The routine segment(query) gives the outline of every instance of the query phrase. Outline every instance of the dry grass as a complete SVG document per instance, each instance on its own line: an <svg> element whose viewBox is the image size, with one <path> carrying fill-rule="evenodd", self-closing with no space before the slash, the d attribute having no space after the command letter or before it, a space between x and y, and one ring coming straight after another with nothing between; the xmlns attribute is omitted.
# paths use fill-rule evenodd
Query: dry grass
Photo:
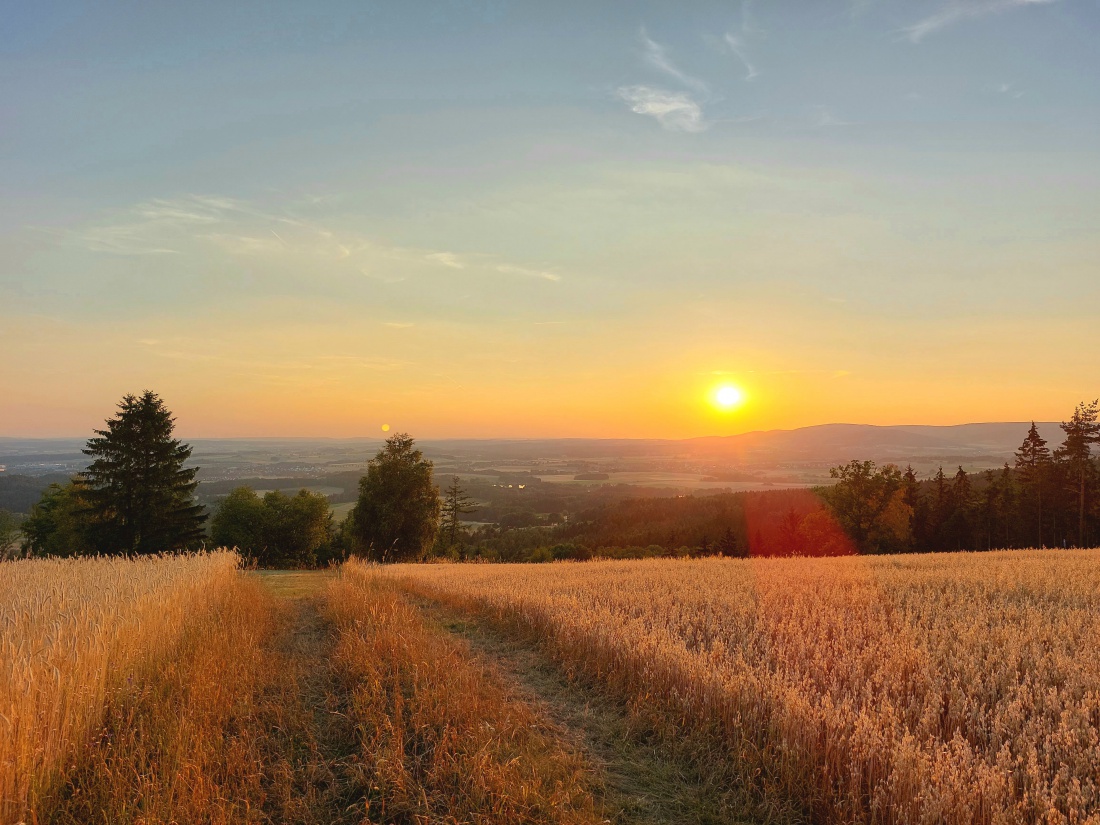
<svg viewBox="0 0 1100 825"><path fill-rule="evenodd" d="M34 819L53 823L202 822L220 823L265 821L264 803L289 772L280 758L268 748L259 719L261 698L273 677L268 648L281 620L272 600L257 582L240 577L229 587L214 595L208 610L194 617L161 667L141 680L126 682L108 693L105 718L92 740L76 754L75 765L63 773L58 789L36 807Z"/></svg>
<svg viewBox="0 0 1100 825"><path fill-rule="evenodd" d="M311 600L279 598L258 576L240 576L213 599L207 610L194 615L159 668L108 691L104 721L45 797L31 809L29 821L73 825L90 822L125 823L295 823L301 825L331 825L361 822L365 789L354 785L349 757L357 751L355 733L338 710L343 703L327 666L331 642Z"/></svg>
<svg viewBox="0 0 1100 825"><path fill-rule="evenodd" d="M349 564L342 579L329 587L327 611L338 630L335 660L346 681L349 694L348 717L360 732L363 781L371 788L367 812L372 822L449 823L599 823L583 762L531 708L501 688L501 675L473 656L468 645L439 628L427 625L416 609L371 568Z"/></svg>
<svg viewBox="0 0 1100 825"><path fill-rule="evenodd" d="M917 823L1100 822L1100 551L1027 551L914 557L763 560L638 561L540 566L447 565L394 567L384 573L423 595L479 611L497 623L531 633L569 671L597 682L674 735L678 731L710 745L697 756L736 770L765 799L791 799L813 820Z"/></svg>
<svg viewBox="0 0 1100 825"><path fill-rule="evenodd" d="M62 769L68 769L79 750L102 722L109 693L132 681L141 682L174 646L192 616L205 612L237 580L237 555L222 553L131 560L105 559L16 561L0 564L0 823L18 822L38 799L48 794Z"/></svg>

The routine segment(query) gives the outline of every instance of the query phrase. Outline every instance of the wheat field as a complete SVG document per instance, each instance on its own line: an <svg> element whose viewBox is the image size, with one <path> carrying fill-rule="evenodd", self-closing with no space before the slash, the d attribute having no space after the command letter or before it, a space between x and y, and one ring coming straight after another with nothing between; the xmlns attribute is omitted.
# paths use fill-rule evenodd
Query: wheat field
<svg viewBox="0 0 1100 825"><path fill-rule="evenodd" d="M569 672L656 716L668 734L694 737L705 745L699 758L723 762L752 790L789 799L798 816L818 821L926 823L1100 823L1100 550L1082 550L831 559L661 560L542 565L469 565L395 566L384 571L414 593L481 614L498 625L533 637Z"/></svg>
<svg viewBox="0 0 1100 825"><path fill-rule="evenodd" d="M0 822L15 822L25 815L101 720L109 690L129 680L140 680L172 647L186 624L236 581L239 559L235 553L224 552L131 559L30 560L4 563L0 580Z"/></svg>
<svg viewBox="0 0 1100 825"><path fill-rule="evenodd" d="M337 642L331 658L348 687L347 720L360 737L360 765L371 791L367 806L368 821L434 823L509 823L513 825L592 825L608 821L598 814L585 763L533 707L506 691L500 672L459 639L427 620L389 580L362 565L350 565L327 590L324 611L336 629Z"/></svg>

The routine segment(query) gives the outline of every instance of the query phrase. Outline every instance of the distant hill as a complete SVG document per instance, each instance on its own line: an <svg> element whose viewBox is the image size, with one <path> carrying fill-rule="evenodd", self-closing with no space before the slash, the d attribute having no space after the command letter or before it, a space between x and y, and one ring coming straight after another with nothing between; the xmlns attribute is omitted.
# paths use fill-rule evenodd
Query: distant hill
<svg viewBox="0 0 1100 825"><path fill-rule="evenodd" d="M29 476L0 474L0 509L15 513L28 514L34 504L38 502L44 489L51 483L65 483L69 480L69 476L65 474L51 474L33 477Z"/></svg>
<svg viewBox="0 0 1100 825"><path fill-rule="evenodd" d="M770 465L786 463L842 463L854 459L870 459L880 463L912 460L923 465L938 461L996 466L1013 459L1030 426L1030 422L997 422L945 426L903 425L826 424L788 430L759 431L724 437L704 437L681 440L649 439L483 439L425 440L420 443L428 456L478 457L484 459L562 458L587 459L640 456L674 456L755 465ZM1057 422L1037 423L1041 434L1055 447L1064 436Z"/></svg>
<svg viewBox="0 0 1100 825"><path fill-rule="evenodd" d="M883 426L851 424L828 424L789 430L761 431L726 437L710 437L690 439L686 442L694 451L728 459L734 458L744 463L801 462L844 462L855 458L888 461L919 460L923 463L937 459L998 464L1012 460L1030 426L1030 422L996 422L946 426L912 425ZM1053 446L1059 443L1063 434L1058 423L1037 423L1040 433Z"/></svg>
<svg viewBox="0 0 1100 825"><path fill-rule="evenodd" d="M996 467L1009 460L1024 438L1031 422L997 422L946 426L912 425L882 426L858 424L827 424L788 430L757 431L733 436L684 439L422 439L417 442L428 457L439 462L510 462L561 460L601 462L610 459L656 458L707 464L765 467L789 464L827 466L861 458L903 464L910 462L925 471L941 462L946 467L962 463L970 468ZM202 465L204 477L213 478L267 477L318 477L335 472L357 472L382 444L380 439L273 438L251 439L189 439L194 449L192 463ZM0 437L0 465L7 464L8 474L40 475L81 470L87 459L79 452L85 441L76 439L17 439ZM1064 436L1056 422L1037 424L1053 450ZM603 472L603 466L582 468L581 472Z"/></svg>

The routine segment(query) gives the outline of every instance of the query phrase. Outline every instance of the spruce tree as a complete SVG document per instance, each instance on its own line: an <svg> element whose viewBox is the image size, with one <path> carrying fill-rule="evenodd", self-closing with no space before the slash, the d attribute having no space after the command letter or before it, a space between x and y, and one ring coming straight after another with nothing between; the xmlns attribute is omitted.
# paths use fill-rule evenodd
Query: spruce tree
<svg viewBox="0 0 1100 825"><path fill-rule="evenodd" d="M1100 398L1089 403L1083 402L1078 404L1070 421L1061 423L1061 427L1066 434L1062 447L1056 452L1056 456L1065 466L1069 479L1074 486L1078 499L1078 520L1077 543L1081 547L1086 543L1085 528L1085 521L1087 490L1093 481L1096 472L1091 460L1091 444L1100 443L1100 424L1097 420L1100 409Z"/></svg>
<svg viewBox="0 0 1100 825"><path fill-rule="evenodd" d="M1041 437L1033 420L1019 451L1015 452L1016 458L1015 465L1025 490L1030 490L1031 496L1037 505L1038 546L1043 548L1043 496L1050 470L1051 456L1046 440Z"/></svg>
<svg viewBox="0 0 1100 825"><path fill-rule="evenodd" d="M126 395L119 405L119 412L89 441L83 452L94 460L80 476L85 485L87 535L93 550L105 554L146 554L187 549L196 545L203 536L204 509L194 501L196 468L185 468L184 464L191 455L190 447L173 438L174 420L161 399L154 392L146 391L140 396Z"/></svg>

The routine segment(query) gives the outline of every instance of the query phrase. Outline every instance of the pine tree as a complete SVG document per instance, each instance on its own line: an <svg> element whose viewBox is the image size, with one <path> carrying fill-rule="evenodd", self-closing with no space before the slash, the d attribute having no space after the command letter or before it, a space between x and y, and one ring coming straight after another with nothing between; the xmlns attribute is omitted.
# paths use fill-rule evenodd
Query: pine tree
<svg viewBox="0 0 1100 825"><path fill-rule="evenodd" d="M474 501L466 495L460 484L459 476L454 476L452 483L446 491L442 507L443 521L448 537L450 547L455 545L462 515L474 512L477 508L473 506Z"/></svg>
<svg viewBox="0 0 1100 825"><path fill-rule="evenodd" d="M1046 440L1041 437L1034 420L1018 452L1017 450L1015 465L1025 490L1030 490L1037 507L1038 546L1043 548L1043 494L1050 474L1051 456Z"/></svg>
<svg viewBox="0 0 1100 825"><path fill-rule="evenodd" d="M1014 529L1013 515L1016 511L1016 489L1011 468L1006 461L1001 471L999 487L1001 499L1001 515L1004 532L1004 547L1007 548L1016 546L1013 539Z"/></svg>
<svg viewBox="0 0 1100 825"><path fill-rule="evenodd" d="M1065 466L1078 498L1078 521L1077 542L1080 547L1086 543L1085 528L1086 492L1095 474L1095 469L1091 461L1091 444L1100 442L1100 424L1097 420L1100 409L1100 398L1089 403L1083 402L1078 404L1069 422L1062 422L1061 427L1066 434L1062 447L1056 452L1056 456Z"/></svg>
<svg viewBox="0 0 1100 825"><path fill-rule="evenodd" d="M172 437L175 421L156 393L146 391L139 397L127 394L119 405L119 412L89 441L83 452L94 460L80 476L85 485L87 532L92 549L103 554L145 554L186 549L195 545L202 538L203 508L194 502L196 468L185 468L184 464L191 455L191 448Z"/></svg>
<svg viewBox="0 0 1100 825"><path fill-rule="evenodd" d="M915 472L910 463L902 476L903 503L910 509L910 538L906 549L912 549L920 545L925 536L927 525L927 507L920 493L920 485Z"/></svg>
<svg viewBox="0 0 1100 825"><path fill-rule="evenodd" d="M928 513L927 526L929 541L929 546L932 551L939 551L945 549L944 540L945 526L953 513L952 502L943 468L941 465L931 480L931 489L932 495Z"/></svg>
<svg viewBox="0 0 1100 825"><path fill-rule="evenodd" d="M960 550L971 549L972 545L971 528L971 515L974 503L972 486L968 475L963 468L959 466L948 493L950 502L951 514L944 526L953 550Z"/></svg>

